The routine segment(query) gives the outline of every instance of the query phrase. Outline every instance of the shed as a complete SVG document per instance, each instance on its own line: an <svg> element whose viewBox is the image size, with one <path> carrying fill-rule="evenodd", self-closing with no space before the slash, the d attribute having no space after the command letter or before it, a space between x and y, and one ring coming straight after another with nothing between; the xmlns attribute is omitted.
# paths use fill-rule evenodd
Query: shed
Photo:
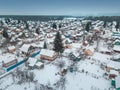
<svg viewBox="0 0 120 90"><path fill-rule="evenodd" d="M44 66L45 65L41 62L37 62L35 65L36 68L39 69L43 68Z"/></svg>

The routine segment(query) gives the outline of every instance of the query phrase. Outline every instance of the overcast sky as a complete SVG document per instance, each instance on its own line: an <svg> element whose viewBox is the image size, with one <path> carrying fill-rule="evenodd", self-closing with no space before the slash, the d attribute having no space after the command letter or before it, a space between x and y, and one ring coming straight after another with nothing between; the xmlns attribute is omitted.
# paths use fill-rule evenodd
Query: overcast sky
<svg viewBox="0 0 120 90"><path fill-rule="evenodd" d="M115 13L120 13L120 0L0 0L0 15L93 15L106 14L110 13L108 14Z"/></svg>

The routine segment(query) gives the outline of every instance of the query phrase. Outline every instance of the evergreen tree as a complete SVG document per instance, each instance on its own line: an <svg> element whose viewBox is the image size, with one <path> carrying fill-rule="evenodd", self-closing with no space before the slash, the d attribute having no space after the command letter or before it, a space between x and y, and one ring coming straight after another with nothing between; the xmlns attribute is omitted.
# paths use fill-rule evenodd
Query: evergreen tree
<svg viewBox="0 0 120 90"><path fill-rule="evenodd" d="M58 54L63 53L64 49L61 37L59 30L56 34L56 36L54 40L54 51L58 52Z"/></svg>
<svg viewBox="0 0 120 90"><path fill-rule="evenodd" d="M44 47L42 48L47 49L47 44L48 43L44 42Z"/></svg>
<svg viewBox="0 0 120 90"><path fill-rule="evenodd" d="M59 30L61 28L61 24L59 24Z"/></svg>
<svg viewBox="0 0 120 90"><path fill-rule="evenodd" d="M52 25L53 29L57 29L57 27L56 23L52 23L54 24Z"/></svg>
<svg viewBox="0 0 120 90"><path fill-rule="evenodd" d="M36 33L39 34L40 34L39 28L36 28Z"/></svg>
<svg viewBox="0 0 120 90"><path fill-rule="evenodd" d="M29 28L29 26L26 20L25 22L24 20L26 27L24 28L28 30Z"/></svg>
<svg viewBox="0 0 120 90"><path fill-rule="evenodd" d="M8 38L9 38L8 34L6 30L3 30L3 37Z"/></svg>
<svg viewBox="0 0 120 90"><path fill-rule="evenodd" d="M120 24L118 21L115 27L117 31L118 28L119 30Z"/></svg>
<svg viewBox="0 0 120 90"><path fill-rule="evenodd" d="M85 29L88 33L89 32L91 24L91 22L88 22L86 25Z"/></svg>
<svg viewBox="0 0 120 90"><path fill-rule="evenodd" d="M107 24L105 20L103 26L105 28L106 28L106 24Z"/></svg>

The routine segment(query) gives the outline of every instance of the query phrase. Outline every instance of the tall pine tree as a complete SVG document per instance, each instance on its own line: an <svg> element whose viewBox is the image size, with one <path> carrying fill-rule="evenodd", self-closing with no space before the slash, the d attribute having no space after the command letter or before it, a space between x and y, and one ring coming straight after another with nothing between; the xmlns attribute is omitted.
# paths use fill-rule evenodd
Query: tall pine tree
<svg viewBox="0 0 120 90"><path fill-rule="evenodd" d="M57 29L57 27L56 23L52 23L54 24L52 25L53 29Z"/></svg>
<svg viewBox="0 0 120 90"><path fill-rule="evenodd" d="M106 28L107 23L108 22L104 21L103 27Z"/></svg>
<svg viewBox="0 0 120 90"><path fill-rule="evenodd" d="M60 32L58 31L56 34L56 36L54 40L54 49L52 49L60 55L62 52L63 54L64 49L62 41Z"/></svg>
<svg viewBox="0 0 120 90"><path fill-rule="evenodd" d="M118 22L117 21L115 28L116 26L116 30L118 30L120 26L120 23Z"/></svg>
<svg viewBox="0 0 120 90"><path fill-rule="evenodd" d="M86 25L85 29L88 33L91 27L91 22L88 22Z"/></svg>
<svg viewBox="0 0 120 90"><path fill-rule="evenodd" d="M45 40L44 45L44 47L42 48L47 49L47 44Z"/></svg>

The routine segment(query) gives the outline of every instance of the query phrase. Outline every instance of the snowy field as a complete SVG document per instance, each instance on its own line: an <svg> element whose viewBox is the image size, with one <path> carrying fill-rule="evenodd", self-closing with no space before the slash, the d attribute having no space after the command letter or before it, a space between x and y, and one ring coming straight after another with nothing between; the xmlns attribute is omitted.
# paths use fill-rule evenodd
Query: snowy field
<svg viewBox="0 0 120 90"><path fill-rule="evenodd" d="M38 84L49 85L52 87L54 87L55 89L56 90L62 90L61 88L55 88L55 87L54 83L55 84L58 80L59 81L60 78L63 77L65 78L65 90L109 90L109 89L111 86L110 82L112 82L109 80L104 78L103 75L105 72L105 71L101 69L99 65L95 64L95 62L90 60L82 60L76 63L77 70L72 72L69 71L71 70L68 70L66 75L64 76L59 75L58 73L60 70L60 69L57 65L58 62L61 61L61 59L58 58L58 59L52 62L48 63L45 64L44 68L39 70L35 69L36 70L30 70L35 73L35 80L37 80L37 83L28 83L24 83L20 85L16 84L13 81L11 77L7 78L4 79L6 79L4 83L4 84L1 85L0 86L1 87L8 84L9 86L12 82L12 85L5 89L8 90L35 90L35 86L37 85ZM65 63L65 66L62 68L66 67L69 67L71 65L72 61L71 61L67 58L63 57L62 60L62 61L66 62Z"/></svg>

